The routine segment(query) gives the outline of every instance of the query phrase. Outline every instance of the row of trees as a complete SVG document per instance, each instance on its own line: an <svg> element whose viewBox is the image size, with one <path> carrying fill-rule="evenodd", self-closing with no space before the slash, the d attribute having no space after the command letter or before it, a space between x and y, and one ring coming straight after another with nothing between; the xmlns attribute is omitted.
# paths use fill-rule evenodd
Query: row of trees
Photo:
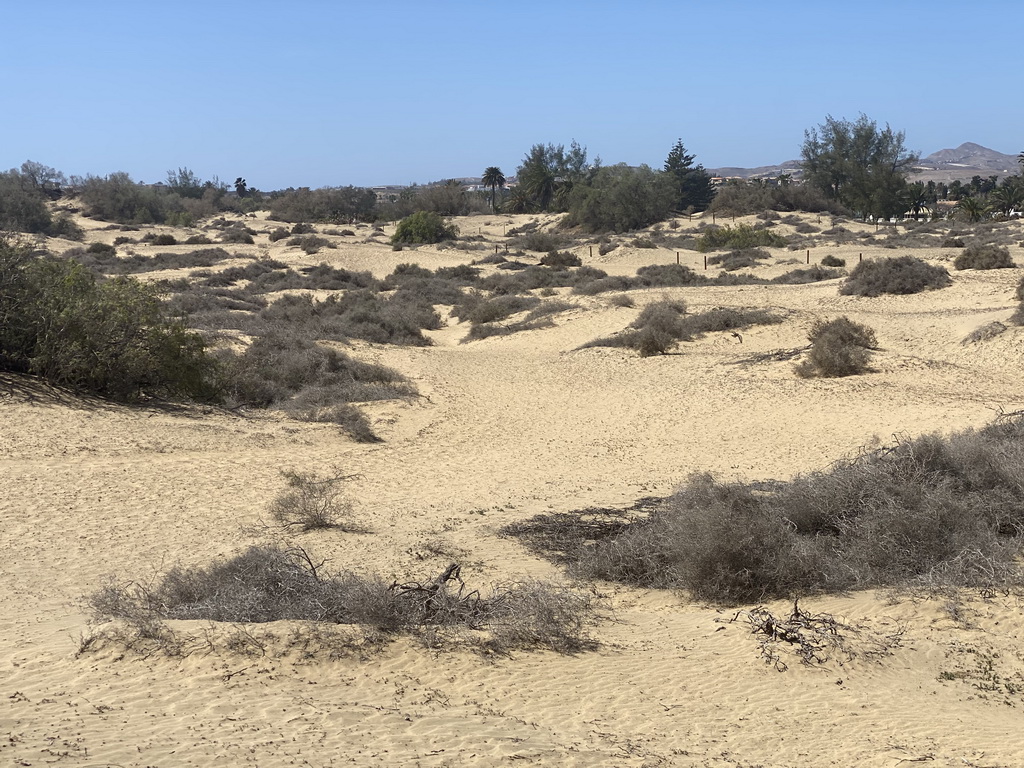
<svg viewBox="0 0 1024 768"><path fill-rule="evenodd" d="M589 162L587 149L574 140L567 151L563 145L534 144L517 170L518 185L504 197L501 209L509 213L566 212L566 226L579 226L589 231L623 231L639 228L667 218L672 212L705 210L715 195L710 176L686 150L681 140L672 147L662 169L655 170L646 165L635 167L622 164L603 166L599 157ZM500 168L491 166L484 171L483 185L490 188L492 210L497 208L497 190L504 186L505 178Z"/></svg>
<svg viewBox="0 0 1024 768"><path fill-rule="evenodd" d="M510 213L564 212L566 224L593 232L634 230L664 219L674 213L706 210L716 199L710 176L679 139L671 148L662 167L602 165L600 158L589 161L587 149L574 140L568 145L534 144L517 169L518 185L506 190L506 176L498 166L486 167L481 181L488 192L468 192L458 180L407 188L382 201L373 190L354 186L288 189L264 195L238 176L233 197L218 179L204 181L186 167L168 172L166 183L160 186L138 184L125 173L67 178L57 170L31 161L0 175L0 229L75 237L74 226L66 219L53 219L47 203L67 192L76 193L90 215L122 223L188 225L221 211L269 208L274 218L293 222L306 221L343 222L380 219L398 220L421 210L447 216L499 210ZM908 176L919 156L906 148L904 132L880 125L863 114L853 121L827 116L825 122L806 131L801 149L803 184L780 184L773 190L728 188L716 207L746 214L751 206L851 212L862 217L922 216L942 200L956 200L969 219L1024 208L1024 183L1018 175L1005 178L976 176L969 182L908 183Z"/></svg>

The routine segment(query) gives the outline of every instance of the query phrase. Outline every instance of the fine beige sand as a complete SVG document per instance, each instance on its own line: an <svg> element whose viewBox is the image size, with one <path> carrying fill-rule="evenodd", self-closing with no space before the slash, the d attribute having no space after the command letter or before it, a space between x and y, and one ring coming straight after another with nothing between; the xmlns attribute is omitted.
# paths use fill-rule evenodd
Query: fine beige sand
<svg viewBox="0 0 1024 768"><path fill-rule="evenodd" d="M405 580L432 578L455 560L474 588L526 577L564 578L555 566L496 533L503 525L535 515L594 506L626 507L640 497L666 495L692 472L710 471L727 480L784 479L899 436L985 425L999 414L1024 408L1024 328L1013 327L986 342L960 343L975 328L1010 316L1022 269L953 272L953 250L913 250L845 245L813 248L812 263L829 252L848 260L913 253L949 267L955 281L948 289L909 296L869 299L837 295L839 280L808 285L690 288L633 292L636 308L615 307L607 297L560 295L577 306L555 317L554 327L463 344L468 327L451 320L424 349L354 343L352 355L394 367L415 381L420 397L364 406L383 443L355 444L332 426L291 421L276 413L237 413L201 407L126 407L74 396L14 376L0 379L0 766L610 766L1023 766L1024 757L1024 602L1019 594L949 597L870 592L802 601L804 610L830 613L852 626L849 655L809 667L781 648L785 671L766 662L740 610L696 604L680 594L593 584L602 618L591 630L600 647L570 657L542 651L489 657L471 649L435 650L409 639L341 658L301 651L287 623L251 627L248 648L217 640L239 630L173 622L175 630L213 639L182 658L125 651L109 643L79 651L95 630L82 599L112 574L121 580L150 581L173 565L207 564L263 539L253 528L284 485L281 470L344 471L356 518L370 533L316 532L288 538L328 559L328 566ZM581 343L626 328L647 301L682 296L694 311L717 306L771 307L787 315L784 324L746 330L742 341L713 333L668 355L644 360L623 349L577 349ZM882 346L870 375L830 380L799 379L792 363L765 353L802 347L813 321L841 315L872 326ZM226 246L232 252L387 273L404 261L430 267L465 263L488 252L422 248L395 252L365 226L314 257L260 235L255 246ZM604 255L584 244L573 249L587 263L618 275L677 259L674 250L620 247ZM464 234L480 234L489 250L526 217L478 216L458 221ZM805 263L806 253L773 249L774 262L755 271L769 277ZM85 219L89 240L112 240L117 233ZM701 268L703 256L682 250L681 262ZM257 230L277 226L260 218L246 220Z"/></svg>

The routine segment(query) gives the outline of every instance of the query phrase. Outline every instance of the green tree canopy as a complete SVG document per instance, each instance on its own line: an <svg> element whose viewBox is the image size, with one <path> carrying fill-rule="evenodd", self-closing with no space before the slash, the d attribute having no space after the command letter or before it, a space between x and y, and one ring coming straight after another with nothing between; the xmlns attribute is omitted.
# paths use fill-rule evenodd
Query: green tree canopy
<svg viewBox="0 0 1024 768"><path fill-rule="evenodd" d="M880 130L875 122L862 113L856 121L839 120L827 115L825 123L806 131L801 151L805 181L863 216L872 215L888 217L901 213L903 193L908 173L919 157L905 148L905 133L893 131L888 125Z"/></svg>
<svg viewBox="0 0 1024 768"><path fill-rule="evenodd" d="M567 153L563 145L543 144L534 144L517 170L519 185L530 198L535 209L567 211L572 191L576 185L587 182L601 165L599 159L592 164L588 163L586 149L573 140Z"/></svg>
<svg viewBox="0 0 1024 768"><path fill-rule="evenodd" d="M695 155L687 153L680 138L670 151L664 165L664 171L669 177L673 192L672 204L675 210L683 211L689 208L696 210L704 210L709 206L715 195L710 176L701 165L694 165Z"/></svg>
<svg viewBox="0 0 1024 768"><path fill-rule="evenodd" d="M670 174L657 172L645 165L635 168L622 164L600 168L589 183L576 185L572 191L566 225L579 226L591 232L623 232L644 227L667 218L674 205L676 191L675 178Z"/></svg>

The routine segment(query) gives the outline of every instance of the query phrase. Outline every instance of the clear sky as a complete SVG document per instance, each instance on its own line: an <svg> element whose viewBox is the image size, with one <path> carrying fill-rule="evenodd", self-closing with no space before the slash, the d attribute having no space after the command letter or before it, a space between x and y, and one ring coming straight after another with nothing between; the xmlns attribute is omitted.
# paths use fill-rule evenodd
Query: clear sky
<svg viewBox="0 0 1024 768"><path fill-rule="evenodd" d="M823 122L826 115L855 119L861 112L906 133L907 145L924 154L970 141L1013 155L1024 149L1024 2L1017 0L906 1L632 0L625 2L558 0L361 0L218 1L2 0L3 35L0 39L0 168L16 167L29 158L77 176L126 170L134 179L154 183L178 167L231 183L238 175L262 190L299 186L403 184L478 174L492 164L512 176L531 144L579 142L603 162L660 165L678 137L705 167L767 165L798 158L804 130Z"/></svg>

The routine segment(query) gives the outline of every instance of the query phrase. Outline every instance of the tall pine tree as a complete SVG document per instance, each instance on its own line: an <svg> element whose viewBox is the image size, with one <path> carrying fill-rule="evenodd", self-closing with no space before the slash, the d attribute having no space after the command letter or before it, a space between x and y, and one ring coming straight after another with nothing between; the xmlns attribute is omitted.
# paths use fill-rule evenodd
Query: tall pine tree
<svg viewBox="0 0 1024 768"><path fill-rule="evenodd" d="M672 148L664 164L664 172L670 176L675 197L673 207L680 212L690 208L696 211L705 210L714 198L715 193L710 176L701 164L694 165L695 155L688 154L680 138Z"/></svg>

